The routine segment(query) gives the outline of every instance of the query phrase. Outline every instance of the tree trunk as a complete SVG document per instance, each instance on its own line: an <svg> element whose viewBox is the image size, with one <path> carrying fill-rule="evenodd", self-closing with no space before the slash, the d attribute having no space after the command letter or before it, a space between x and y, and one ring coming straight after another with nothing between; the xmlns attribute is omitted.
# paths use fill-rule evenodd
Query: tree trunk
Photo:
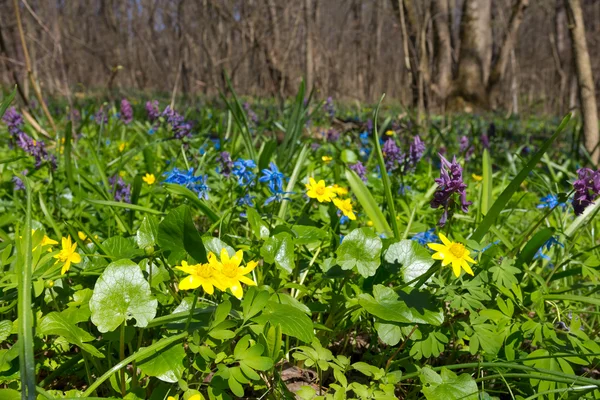
<svg viewBox="0 0 600 400"><path fill-rule="evenodd" d="M507 30L504 36L498 57L494 64L490 74L487 90L491 107L495 108L496 104L497 90L499 84L505 74L507 65L517 37L518 30L523 19L525 10L528 6L529 0L517 0L514 4Z"/></svg>
<svg viewBox="0 0 600 400"><path fill-rule="evenodd" d="M454 89L452 94L453 100L460 101L455 105L459 106L471 104L482 108L488 108L488 102L486 90L487 83L490 72L492 53L491 8L491 0L465 0L463 7L463 14L460 32L460 50L457 79L454 83Z"/></svg>
<svg viewBox="0 0 600 400"><path fill-rule="evenodd" d="M432 89L435 94L444 102L446 98L448 89L450 85L452 76L452 57L451 34L449 22L449 13L448 0L433 0L431 4L432 11L431 12L433 21L434 43L434 65L435 69Z"/></svg>
<svg viewBox="0 0 600 400"><path fill-rule="evenodd" d="M312 30L312 0L306 0L304 1L305 33L305 40L306 62L305 66L306 88L308 94L313 88L313 72L314 68L313 63Z"/></svg>
<svg viewBox="0 0 600 400"><path fill-rule="evenodd" d="M592 161L597 165L600 159L600 150L598 149L599 139L598 119L594 83L589 55L586 40L584 23L580 0L565 0L565 6L567 9L569 20L569 28L573 50L573 54L579 90L579 95L583 124L583 128L586 148L590 153Z"/></svg>

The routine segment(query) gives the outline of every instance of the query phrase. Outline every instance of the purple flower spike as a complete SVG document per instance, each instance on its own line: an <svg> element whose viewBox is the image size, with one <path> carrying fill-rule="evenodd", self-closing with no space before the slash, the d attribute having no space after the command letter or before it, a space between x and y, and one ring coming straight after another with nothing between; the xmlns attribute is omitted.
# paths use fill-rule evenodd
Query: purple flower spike
<svg viewBox="0 0 600 400"><path fill-rule="evenodd" d="M230 153L226 151L222 152L221 152L217 158L217 160L219 163L220 167L219 172L225 177L229 177L233 169L233 162L231 158Z"/></svg>
<svg viewBox="0 0 600 400"><path fill-rule="evenodd" d="M410 167L414 168L421 159L426 149L425 145L418 135L414 137L413 142L410 146L409 151L409 155L408 162Z"/></svg>
<svg viewBox="0 0 600 400"><path fill-rule="evenodd" d="M466 190L467 185L463 182L462 169L454 156L451 163L439 153L441 161L440 178L434 179L438 187L430 204L432 208L436 209L442 207L444 210L439 222L438 226L444 226L447 221L449 213L452 209L456 202L453 195L456 194L460 197L460 207L463 212L468 213L468 207L473 203L466 200Z"/></svg>
<svg viewBox="0 0 600 400"><path fill-rule="evenodd" d="M365 167L362 163L363 162L358 161L358 162L349 166L350 170L354 171L361 179L362 181L366 183L367 181L367 171Z"/></svg>
<svg viewBox="0 0 600 400"><path fill-rule="evenodd" d="M111 192L115 191L113 195L115 201L120 202L131 203L131 185L126 184L123 179L119 176L114 176L109 178L109 183L111 187Z"/></svg>
<svg viewBox="0 0 600 400"><path fill-rule="evenodd" d="M389 138L384 144L382 148L382 152L385 160L385 166L388 173L393 171L397 169L403 162L404 156L399 148L393 139Z"/></svg>
<svg viewBox="0 0 600 400"><path fill-rule="evenodd" d="M133 121L133 110L131 105L127 99L123 98L121 101L120 110L120 117L124 124L128 125L129 124Z"/></svg>
<svg viewBox="0 0 600 400"><path fill-rule="evenodd" d="M147 101L145 106L147 113L148 119L152 122L153 122L159 118L160 116L159 104L157 100L152 100L154 101Z"/></svg>
<svg viewBox="0 0 600 400"><path fill-rule="evenodd" d="M573 186L575 193L572 204L576 215L581 215L588 206L592 204L594 199L600 194L600 171L594 171L588 168L581 168L577 170L578 178L573 184Z"/></svg>
<svg viewBox="0 0 600 400"><path fill-rule="evenodd" d="M10 133L15 138L22 130L23 124L24 126L24 121L22 115L16 111L15 107L10 107L5 113L2 120L7 126Z"/></svg>

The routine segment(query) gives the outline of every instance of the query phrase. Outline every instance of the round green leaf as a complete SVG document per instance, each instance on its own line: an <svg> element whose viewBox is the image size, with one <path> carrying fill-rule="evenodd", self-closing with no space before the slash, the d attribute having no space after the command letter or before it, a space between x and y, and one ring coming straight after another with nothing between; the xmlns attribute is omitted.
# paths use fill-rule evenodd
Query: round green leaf
<svg viewBox="0 0 600 400"><path fill-rule="evenodd" d="M182 344L179 343L172 346L167 349L162 349L158 351L153 355L141 361L139 368L147 375L156 377L165 382L175 383L181 378L185 368L183 364L183 360L185 356L185 351Z"/></svg>
<svg viewBox="0 0 600 400"><path fill-rule="evenodd" d="M149 284L145 279L139 266L129 260L120 260L110 264L103 273L96 283L92 297L90 301L91 319L101 333L112 331L125 321L133 318L137 319L135 326L144 327L156 316L157 300L152 297Z"/></svg>
<svg viewBox="0 0 600 400"><path fill-rule="evenodd" d="M382 247L381 239L369 228L360 228L354 230L348 235L343 240L337 251L337 263L343 270L349 270L356 267L358 272L364 277L374 276L380 264L380 255Z"/></svg>

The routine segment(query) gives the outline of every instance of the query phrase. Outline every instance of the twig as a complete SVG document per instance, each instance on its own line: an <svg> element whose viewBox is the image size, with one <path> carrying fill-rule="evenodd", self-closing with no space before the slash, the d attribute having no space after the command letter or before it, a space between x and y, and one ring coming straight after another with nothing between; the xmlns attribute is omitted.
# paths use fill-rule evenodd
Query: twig
<svg viewBox="0 0 600 400"><path fill-rule="evenodd" d="M388 360L386 364L385 371L387 372L393 361L393 360L397 355L405 346L408 341L412 335L416 330L418 328L418 324L416 324L408 335L405 340L397 349L394 353Z"/></svg>

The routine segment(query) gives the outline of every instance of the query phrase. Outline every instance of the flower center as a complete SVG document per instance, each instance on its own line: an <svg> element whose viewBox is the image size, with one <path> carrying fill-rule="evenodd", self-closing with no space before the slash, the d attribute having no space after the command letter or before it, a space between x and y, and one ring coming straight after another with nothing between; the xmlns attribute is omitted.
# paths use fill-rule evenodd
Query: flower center
<svg viewBox="0 0 600 400"><path fill-rule="evenodd" d="M213 269L207 264L202 264L197 266L196 270L196 274L200 277L205 279L210 278L213 276Z"/></svg>
<svg viewBox="0 0 600 400"><path fill-rule="evenodd" d="M58 256L57 257L60 262L65 262L67 261L69 257L69 253L63 250L64 251L59 252Z"/></svg>
<svg viewBox="0 0 600 400"><path fill-rule="evenodd" d="M449 251L457 258L462 258L465 252L465 248L462 244L458 243L454 243L449 247Z"/></svg>
<svg viewBox="0 0 600 400"><path fill-rule="evenodd" d="M221 271L225 276L229 278L233 278L237 276L238 268L237 266L230 264L223 264L223 267Z"/></svg>
<svg viewBox="0 0 600 400"><path fill-rule="evenodd" d="M325 187L321 186L317 186L315 189L315 192L319 195L324 195L325 193Z"/></svg>

